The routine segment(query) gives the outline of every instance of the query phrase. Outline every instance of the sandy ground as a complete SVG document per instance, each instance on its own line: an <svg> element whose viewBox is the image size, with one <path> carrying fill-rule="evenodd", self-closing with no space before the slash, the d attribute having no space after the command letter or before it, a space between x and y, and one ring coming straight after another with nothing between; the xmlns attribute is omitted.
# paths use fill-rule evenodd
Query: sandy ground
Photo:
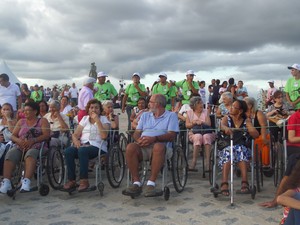
<svg viewBox="0 0 300 225"><path fill-rule="evenodd" d="M20 225L31 224L47 224L56 225L79 224L125 224L140 225L163 224L224 224L228 225L232 224L255 225L273 225L278 224L281 217L282 211L281 207L270 209L261 208L257 204L264 201L272 199L276 190L273 184L273 178L264 178L264 185L261 192L257 193L253 201L250 195L234 195L234 206L230 206L230 198L219 195L216 199L210 191L210 185L207 178L202 178L201 167L198 166L199 172L189 173L188 179L185 189L182 193L177 193L170 180L169 184L171 195L169 200L165 201L163 197L150 198L146 198L142 195L134 199L122 195L122 191L126 186L126 176L124 179L120 188L115 189L111 188L103 172L104 196L101 197L98 191L83 193L74 193L70 195L67 193L53 190L45 197L40 196L38 192L27 193L25 194L17 193L15 201L5 195L0 195L0 224ZM126 118L125 114L121 114L121 129L125 130L126 124ZM240 189L240 178L235 178L235 190ZM93 173L90 179L93 183Z"/></svg>

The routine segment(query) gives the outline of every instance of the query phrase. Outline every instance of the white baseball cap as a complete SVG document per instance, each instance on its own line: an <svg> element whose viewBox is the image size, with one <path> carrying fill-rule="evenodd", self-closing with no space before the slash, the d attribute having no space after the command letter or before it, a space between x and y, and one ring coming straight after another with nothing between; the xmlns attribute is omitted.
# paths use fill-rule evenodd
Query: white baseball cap
<svg viewBox="0 0 300 225"><path fill-rule="evenodd" d="M167 78L167 74L164 72L160 72L159 75L160 78L161 76Z"/></svg>
<svg viewBox="0 0 300 225"><path fill-rule="evenodd" d="M140 74L138 72L134 72L136 73L133 73L132 77L136 76L140 77Z"/></svg>
<svg viewBox="0 0 300 225"><path fill-rule="evenodd" d="M98 78L101 77L107 77L107 74L101 71L102 72L98 72L97 76Z"/></svg>
<svg viewBox="0 0 300 225"><path fill-rule="evenodd" d="M274 83L274 80L269 80L266 82L271 83L275 84Z"/></svg>
<svg viewBox="0 0 300 225"><path fill-rule="evenodd" d="M193 70L188 70L186 73L186 75L191 75L195 76L195 74Z"/></svg>
<svg viewBox="0 0 300 225"><path fill-rule="evenodd" d="M295 69L300 71L300 65L298 64L294 64L291 66L286 67L289 69Z"/></svg>

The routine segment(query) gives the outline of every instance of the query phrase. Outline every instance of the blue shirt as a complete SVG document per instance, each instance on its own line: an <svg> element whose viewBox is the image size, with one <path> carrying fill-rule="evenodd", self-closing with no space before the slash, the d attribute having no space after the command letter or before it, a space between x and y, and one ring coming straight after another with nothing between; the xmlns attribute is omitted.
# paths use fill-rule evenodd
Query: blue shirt
<svg viewBox="0 0 300 225"><path fill-rule="evenodd" d="M142 134L141 137L146 136L151 136L149 137L158 136L168 133L169 131L178 132L179 132L179 130L178 115L173 112L171 112L166 110L161 116L157 118L155 117L154 116L152 112L144 112L141 117L139 121L136 129L138 130L142 130Z"/></svg>

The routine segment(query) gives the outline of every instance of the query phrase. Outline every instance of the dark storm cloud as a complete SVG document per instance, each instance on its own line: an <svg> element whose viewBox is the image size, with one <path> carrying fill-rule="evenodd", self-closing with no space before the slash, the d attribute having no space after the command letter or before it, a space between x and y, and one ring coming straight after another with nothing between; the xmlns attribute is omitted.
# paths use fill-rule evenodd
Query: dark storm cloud
<svg viewBox="0 0 300 225"><path fill-rule="evenodd" d="M17 70L25 77L36 76L40 78L55 79L64 79L71 76L77 77L88 73L91 62L96 62L98 69L106 71L116 77L130 78L133 72L138 71L145 75L162 71L176 71L183 72L191 68L197 71L213 71L219 68L228 68L233 67L240 71L246 79L261 79L261 75L268 77L280 77L284 71L283 65L299 62L300 15L298 10L300 6L299 1L279 1L275 2L271 0L259 1L223 1L219 0L205 1L193 1L189 0L169 1L146 0L136 1L105 1L93 0L89 1L73 0L50 0L40 3L29 1L5 1L0 4L5 13L0 15L0 34L7 34L0 37L0 57L17 65Z"/></svg>

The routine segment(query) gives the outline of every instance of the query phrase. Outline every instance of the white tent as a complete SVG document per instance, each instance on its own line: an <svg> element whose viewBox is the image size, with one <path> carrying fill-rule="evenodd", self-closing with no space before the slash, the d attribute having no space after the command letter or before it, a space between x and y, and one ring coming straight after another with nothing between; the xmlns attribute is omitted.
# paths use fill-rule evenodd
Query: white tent
<svg viewBox="0 0 300 225"><path fill-rule="evenodd" d="M9 77L9 81L12 83L17 83L22 84L22 83L15 75L8 66L4 60L3 59L0 65L0 74L4 73L8 75Z"/></svg>

